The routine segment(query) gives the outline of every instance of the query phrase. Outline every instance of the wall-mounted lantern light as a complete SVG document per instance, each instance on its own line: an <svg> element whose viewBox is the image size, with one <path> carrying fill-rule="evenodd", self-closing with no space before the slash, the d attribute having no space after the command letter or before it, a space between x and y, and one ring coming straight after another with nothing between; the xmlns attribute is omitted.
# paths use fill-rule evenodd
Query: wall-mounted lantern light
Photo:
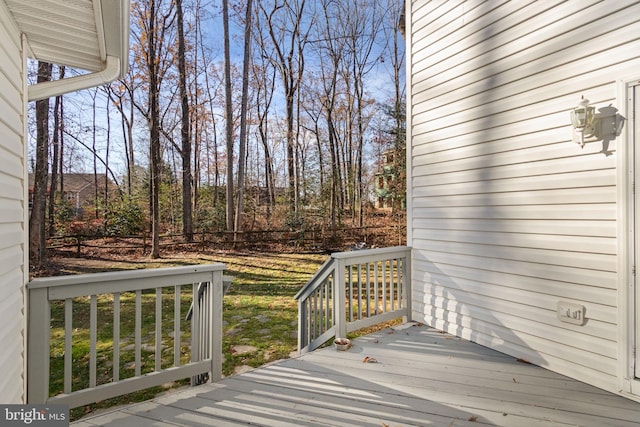
<svg viewBox="0 0 640 427"><path fill-rule="evenodd" d="M593 124L595 116L595 107L590 105L588 99L582 97L576 107L570 112L572 125L576 132L580 134L580 138L578 142L584 148L585 136L594 136L594 129Z"/></svg>
<svg viewBox="0 0 640 427"><path fill-rule="evenodd" d="M609 144L621 135L625 122L625 118L619 114L617 109L611 105L599 108L597 113L595 106L590 105L588 100L582 97L574 109L570 113L571 121L573 128L573 135L572 139L582 147L588 142L602 141L602 152L606 155L613 154L609 149Z"/></svg>

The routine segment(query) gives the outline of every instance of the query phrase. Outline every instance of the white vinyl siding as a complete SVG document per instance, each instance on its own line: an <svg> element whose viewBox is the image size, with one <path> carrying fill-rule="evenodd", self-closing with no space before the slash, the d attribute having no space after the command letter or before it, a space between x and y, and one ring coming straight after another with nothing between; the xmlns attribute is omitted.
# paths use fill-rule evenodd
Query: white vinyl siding
<svg viewBox="0 0 640 427"><path fill-rule="evenodd" d="M24 156L24 108L23 99L24 81L23 59L20 37L2 2L0 2L0 55L3 59L0 63L0 237L0 312L3 320L0 330L0 342L2 346L0 353L0 402L5 403L24 403L24 340L25 328L24 285L26 281L25 246L27 228L26 224L25 177L26 162Z"/></svg>
<svg viewBox="0 0 640 427"><path fill-rule="evenodd" d="M616 141L587 143L584 149L572 141L569 111L583 95L599 108L611 104L619 109L625 101L616 99L618 79L640 69L640 4L636 1L599 2L595 1L412 1L408 36L410 93L409 106L410 163L409 240L413 248L414 319L614 392L618 364L617 247ZM556 312L558 300L585 305L588 320L583 327L558 321Z"/></svg>

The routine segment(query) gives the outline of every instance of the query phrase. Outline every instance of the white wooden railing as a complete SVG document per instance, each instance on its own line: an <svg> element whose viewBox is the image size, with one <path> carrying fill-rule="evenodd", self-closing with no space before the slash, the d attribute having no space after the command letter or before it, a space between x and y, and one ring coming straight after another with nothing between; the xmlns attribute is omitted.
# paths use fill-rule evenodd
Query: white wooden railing
<svg viewBox="0 0 640 427"><path fill-rule="evenodd" d="M346 338L347 333L401 317L408 321L411 315L411 270L410 266L411 252L409 247L395 247L334 253L330 257L295 297L298 301L298 351L302 353L314 350L333 337Z"/></svg>
<svg viewBox="0 0 640 427"><path fill-rule="evenodd" d="M28 403L65 404L72 408L185 378L207 378L215 381L222 377L222 348L223 264L100 273L35 279L28 284L28 345L27 349ZM50 388L51 360L63 358L63 384L58 391L55 385ZM120 333L126 326L129 334ZM105 335L110 327L114 333ZM52 345L64 341L56 347Z"/></svg>

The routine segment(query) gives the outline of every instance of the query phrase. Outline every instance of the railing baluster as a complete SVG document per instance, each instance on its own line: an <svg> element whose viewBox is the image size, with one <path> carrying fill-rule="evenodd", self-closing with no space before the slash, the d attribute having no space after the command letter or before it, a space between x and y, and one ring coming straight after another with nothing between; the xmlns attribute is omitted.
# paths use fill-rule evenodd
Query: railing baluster
<svg viewBox="0 0 640 427"><path fill-rule="evenodd" d="M180 366L180 355L181 333L180 323L181 319L181 311L180 307L181 301L181 286L177 284L174 288L174 367Z"/></svg>
<svg viewBox="0 0 640 427"><path fill-rule="evenodd" d="M199 361L201 354L201 339L200 341L201 333L201 326L199 296L199 290L200 286L203 286L203 283L198 284L194 283L192 287L192 306L193 308L191 322L192 327L191 332L192 361Z"/></svg>
<svg viewBox="0 0 640 427"><path fill-rule="evenodd" d="M382 305L382 309L383 313L387 313L387 297L386 276L386 267L387 261L385 260L383 261L382 262L382 296L383 300Z"/></svg>
<svg viewBox="0 0 640 427"><path fill-rule="evenodd" d="M97 353L96 355L97 337L97 297L95 294L90 296L90 374L89 383L90 387L96 387L96 361Z"/></svg>
<svg viewBox="0 0 640 427"><path fill-rule="evenodd" d="M390 311L394 311L395 309L395 267L394 260L392 259L390 260L389 261L389 268L390 298Z"/></svg>
<svg viewBox="0 0 640 427"><path fill-rule="evenodd" d="M325 293L326 297L325 306L325 310L326 314L325 319L325 326L324 330L325 332L330 329L331 321L331 310L330 306L331 302L331 293L330 295L331 289L331 283L329 277L324 281Z"/></svg>
<svg viewBox="0 0 640 427"><path fill-rule="evenodd" d="M135 339L134 350L135 354L134 358L135 370L135 375L136 377L141 375L141 328L142 323L141 294L141 290L136 290L135 297Z"/></svg>
<svg viewBox="0 0 640 427"><path fill-rule="evenodd" d="M305 302L306 311L305 312L305 325L306 323L305 331L307 338L307 346L313 339L311 329L311 318L312 314L311 305L311 301L312 300L309 299L305 300Z"/></svg>
<svg viewBox="0 0 640 427"><path fill-rule="evenodd" d="M370 264L368 261L366 264L365 276L366 284L366 317L370 317L371 316L370 305L371 300L370 285Z"/></svg>
<svg viewBox="0 0 640 427"><path fill-rule="evenodd" d="M379 263L377 260L374 265L374 313L375 315L380 314L379 311Z"/></svg>
<svg viewBox="0 0 640 427"><path fill-rule="evenodd" d="M211 332L209 326L209 325L212 320L210 297L212 296L212 283L206 283L202 300L203 304L200 310L201 324L200 328L201 334L202 340L201 338L200 353L201 360L203 360L210 357L209 350Z"/></svg>
<svg viewBox="0 0 640 427"><path fill-rule="evenodd" d="M317 337L317 322L318 306L317 308L318 300L318 296L317 291L312 294L312 323L311 327L312 331L312 335L314 338Z"/></svg>
<svg viewBox="0 0 640 427"><path fill-rule="evenodd" d="M120 293L114 293L113 326L113 381L115 382L119 381L120 377L120 309Z"/></svg>
<svg viewBox="0 0 640 427"><path fill-rule="evenodd" d="M397 299L396 297L397 305L397 309L399 310L403 308L402 303L402 282L401 263L401 259L396 259L396 287Z"/></svg>
<svg viewBox="0 0 640 427"><path fill-rule="evenodd" d="M156 288L155 311L155 371L161 371L161 358L162 336L162 288Z"/></svg>
<svg viewBox="0 0 640 427"><path fill-rule="evenodd" d="M321 286L319 289L318 287L318 302L316 312L316 337L320 336L322 334L323 316L323 290Z"/></svg>
<svg viewBox="0 0 640 427"><path fill-rule="evenodd" d="M362 264L357 264L356 269L357 267L357 272L358 294L358 305L357 309L358 313L358 317L357 315L358 320L362 319L362 313L363 309L362 305Z"/></svg>
<svg viewBox="0 0 640 427"><path fill-rule="evenodd" d="M65 350L64 355L64 387L63 389L65 394L71 393L72 389L72 344L73 338L72 334L73 328L72 324L73 310L73 303L71 298L66 298L64 301L64 306L65 310L64 321L65 333L64 331L65 341L64 346Z"/></svg>
<svg viewBox="0 0 640 427"><path fill-rule="evenodd" d="M353 297L352 274L352 267L350 264L347 268L347 277L345 285L348 289L348 306L347 317L344 319L349 322L353 320L352 316L353 304Z"/></svg>
<svg viewBox="0 0 640 427"><path fill-rule="evenodd" d="M406 308L406 305L404 303L404 294L405 296L404 287L403 261L402 259L398 259L398 273L399 295L398 297L399 301L399 308Z"/></svg>
<svg viewBox="0 0 640 427"><path fill-rule="evenodd" d="M389 270L390 278L390 306L391 311L395 311L395 302L396 298L395 291L396 286L395 273L395 262L393 259L389 261L390 266Z"/></svg>

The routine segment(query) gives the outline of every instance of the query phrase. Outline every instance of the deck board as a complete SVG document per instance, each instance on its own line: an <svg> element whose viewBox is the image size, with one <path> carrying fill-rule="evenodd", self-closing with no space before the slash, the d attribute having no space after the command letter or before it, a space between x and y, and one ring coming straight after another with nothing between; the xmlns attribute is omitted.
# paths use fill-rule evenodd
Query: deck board
<svg viewBox="0 0 640 427"><path fill-rule="evenodd" d="M276 362L246 373L226 378L218 382L167 394L150 401L119 408L94 416L88 416L72 425L76 427L109 426L344 426L475 426L481 425L525 426L632 426L640 423L640 404L483 347L421 325L406 324L354 340L352 349L342 352L329 347L294 358ZM362 363L365 357L374 358L377 363Z"/></svg>

